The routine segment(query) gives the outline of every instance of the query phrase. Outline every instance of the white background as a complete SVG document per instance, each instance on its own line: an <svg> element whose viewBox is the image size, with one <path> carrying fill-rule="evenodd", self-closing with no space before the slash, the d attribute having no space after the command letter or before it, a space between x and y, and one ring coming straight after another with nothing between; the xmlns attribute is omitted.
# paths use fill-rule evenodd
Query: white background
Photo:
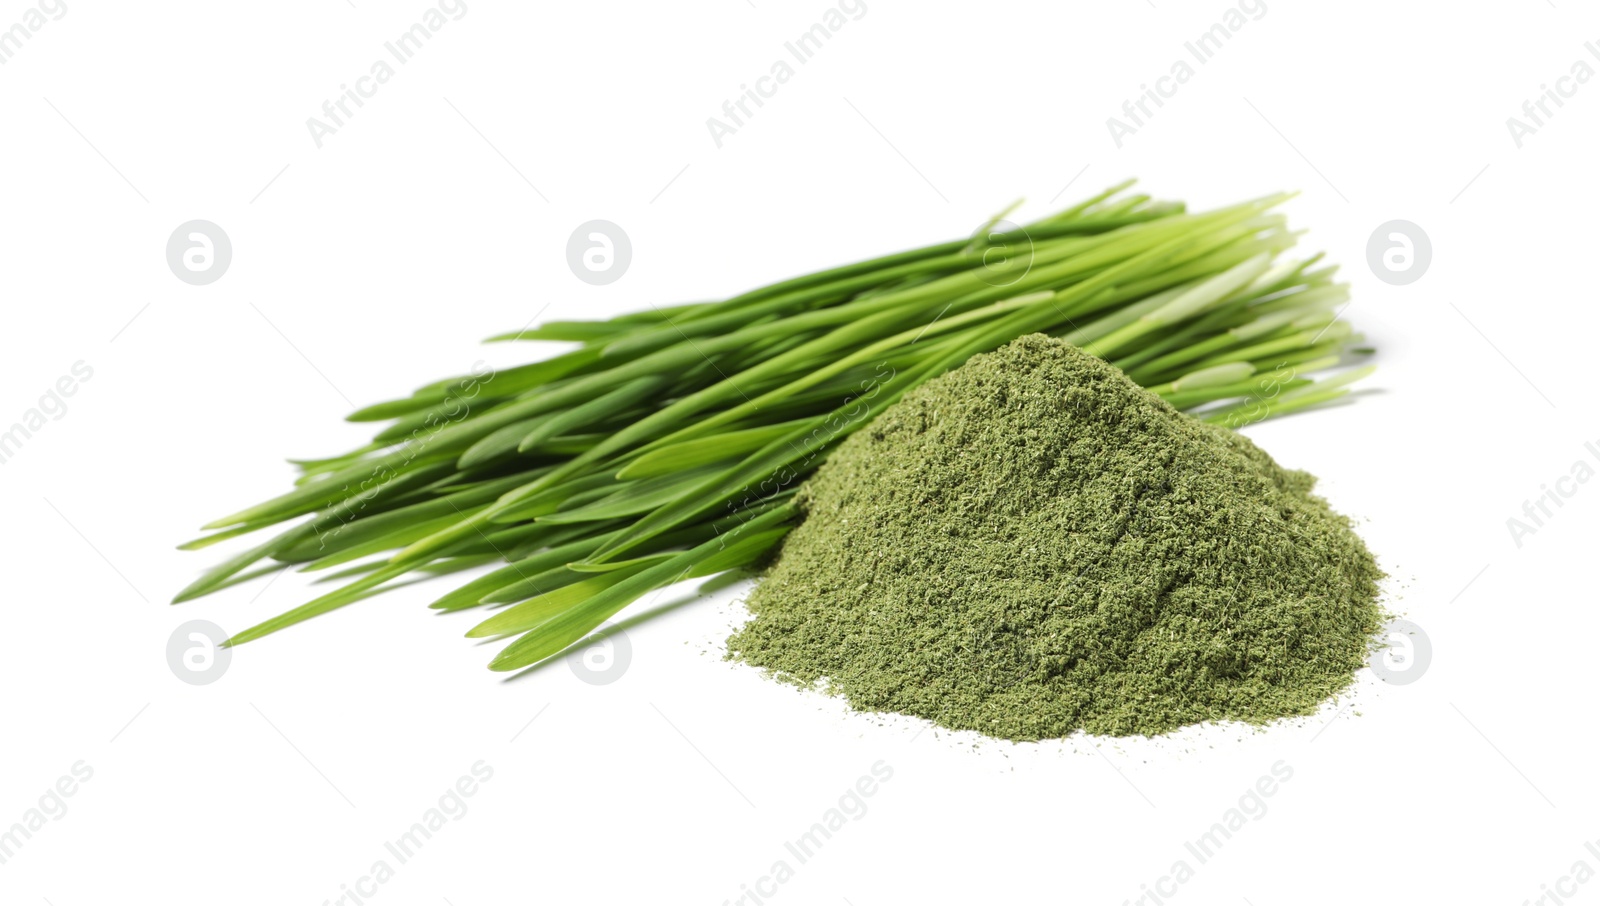
<svg viewBox="0 0 1600 906"><path fill-rule="evenodd" d="M1157 881L1277 761L1294 776L1168 903L1525 902L1585 861L1600 871L1600 799L1594 785L1594 551L1600 483L1587 484L1519 548L1505 523L1600 442L1593 395L1595 165L1600 83L1587 84L1518 149L1505 121L1600 42L1600 18L1574 2L1269 4L1119 150L1105 123L1225 13L1225 3L1119 0L1090 4L873 1L719 150L704 123L827 9L823 2L495 4L473 0L318 150L304 124L425 11L424 2L68 3L0 69L0 425L10 425L80 359L94 375L0 470L5 593L0 600L0 828L17 820L80 759L94 775L0 870L0 902L322 904L358 882L401 834L481 759L494 776L368 903L474 906L512 902L724 903L761 880L795 840L881 759L894 775L767 903L1126 902ZM475 341L539 318L589 317L729 294L783 276L967 233L1017 195L1031 218L1135 174L1143 190L1204 208L1284 189L1304 190L1286 209L1355 284L1348 316L1382 352L1359 403L1249 429L1281 463L1315 472L1391 572L1387 603L1427 629L1436 657L1421 682L1390 688L1364 671L1352 696L1312 718L1263 730L1207 727L1162 739L1006 744L849 711L721 660L721 643L742 612L736 591L696 600L631 629L631 669L612 686L586 686L562 662L513 681L483 669L493 650L460 638L478 616L427 611L444 583L399 590L241 649L215 685L181 684L164 658L168 635L190 618L238 630L308 599L309 578L293 573L174 608L165 602L218 554L174 551L201 523L287 488L290 456L330 455L365 440L344 413L488 360L510 365L542 351ZM631 270L605 288L579 283L563 259L568 233L595 217L616 221L633 239ZM1433 239L1432 269L1409 287L1379 283L1365 265L1368 234L1395 217L1417 222ZM199 217L222 225L235 246L230 270L209 287L179 283L162 254L175 226ZM22 20L28 4L4 0L0 29ZM1600 882L1588 881L1568 902L1600 902Z"/></svg>

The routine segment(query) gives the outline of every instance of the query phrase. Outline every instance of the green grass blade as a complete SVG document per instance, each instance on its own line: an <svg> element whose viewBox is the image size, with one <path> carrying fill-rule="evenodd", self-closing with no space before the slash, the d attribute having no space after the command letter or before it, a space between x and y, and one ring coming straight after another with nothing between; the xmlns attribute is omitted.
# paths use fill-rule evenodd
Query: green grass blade
<svg viewBox="0 0 1600 906"><path fill-rule="evenodd" d="M645 562L628 569L602 573L582 573L560 568L559 572L570 575L573 581L526 599L481 622L466 633L468 638L494 638L524 632L545 622L555 615L572 608L631 577L643 573L651 566L671 560L673 555L668 554L647 558ZM503 589L491 594L492 599L501 600L510 589ZM539 588L532 579L528 587ZM559 577L545 581L561 582Z"/></svg>
<svg viewBox="0 0 1600 906"><path fill-rule="evenodd" d="M615 474L619 480L628 480L657 477L739 457L759 448L793 430L798 425L794 420L777 424L734 431L668 445L650 451L631 461Z"/></svg>
<svg viewBox="0 0 1600 906"><path fill-rule="evenodd" d="M705 567L707 561L746 537L752 540L735 551L748 562L756 561L781 539L768 537L778 525L795 517L798 510L792 504L771 510L734 529L727 535L711 540L649 568L631 574L572 608L554 616L504 649L490 664L491 669L505 671L530 666L564 650L586 635L612 615L651 590L678 582ZM726 554L720 563L721 569L735 568Z"/></svg>

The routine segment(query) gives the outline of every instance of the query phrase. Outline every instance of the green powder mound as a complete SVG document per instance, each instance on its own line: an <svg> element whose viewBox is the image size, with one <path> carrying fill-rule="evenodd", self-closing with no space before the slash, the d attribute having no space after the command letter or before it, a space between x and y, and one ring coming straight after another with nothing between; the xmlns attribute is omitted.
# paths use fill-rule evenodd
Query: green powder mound
<svg viewBox="0 0 1600 906"><path fill-rule="evenodd" d="M1282 468L1246 438L1181 414L1110 365L1060 341L1033 334L915 389L840 446L799 494L807 519L791 533L747 603L753 618L729 640L730 655L807 686L821 680L858 710L896 712L1012 740L1059 738L1079 730L1106 735L1154 735L1207 720L1258 723L1311 712L1351 683L1380 624L1377 581L1383 575L1347 520L1311 493L1313 476Z"/></svg>

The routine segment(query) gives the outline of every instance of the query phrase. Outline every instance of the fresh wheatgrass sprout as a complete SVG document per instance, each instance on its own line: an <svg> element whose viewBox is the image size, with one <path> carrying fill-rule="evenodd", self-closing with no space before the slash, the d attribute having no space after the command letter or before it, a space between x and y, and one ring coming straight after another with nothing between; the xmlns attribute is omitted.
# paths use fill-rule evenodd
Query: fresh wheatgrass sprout
<svg viewBox="0 0 1600 906"><path fill-rule="evenodd" d="M1280 194L1204 213L1126 193L1129 182L1022 228L991 220L977 235L785 280L718 302L678 305L593 322L557 321L491 339L573 343L565 352L520 367L455 377L355 412L350 421L389 421L370 443L338 457L294 462L302 473L293 490L205 526L215 532L181 546L193 550L302 517L298 524L214 567L177 595L181 602L292 564L347 584L230 638L234 646L420 578L495 565L434 601L435 609L498 608L467 635L512 640L489 665L498 671L528 667L563 652L644 594L680 581L758 565L800 517L792 495L838 443L917 385L1024 335L1043 331L1110 361L1173 406L1232 428L1339 400L1368 368L1315 376L1366 350L1338 314L1349 292L1318 259L1279 259L1297 240L1273 209L1290 196Z"/></svg>

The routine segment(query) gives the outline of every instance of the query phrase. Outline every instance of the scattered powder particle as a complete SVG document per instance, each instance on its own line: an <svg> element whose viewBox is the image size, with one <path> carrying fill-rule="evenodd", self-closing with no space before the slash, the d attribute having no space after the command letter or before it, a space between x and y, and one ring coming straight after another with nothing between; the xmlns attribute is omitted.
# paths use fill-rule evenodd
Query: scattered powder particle
<svg viewBox="0 0 1600 906"><path fill-rule="evenodd" d="M1310 493L1314 477L1282 468L1246 438L1181 414L1104 362L1058 340L1033 334L915 389L838 448L800 494L807 519L791 533L747 603L753 618L729 640L730 654L799 684L824 683L858 710L896 712L1012 740L1057 739L1079 730L1106 735L1154 735L1205 721L1234 720L1257 724L1311 712L1351 683L1381 622L1376 582L1383 575L1347 521Z"/></svg>

